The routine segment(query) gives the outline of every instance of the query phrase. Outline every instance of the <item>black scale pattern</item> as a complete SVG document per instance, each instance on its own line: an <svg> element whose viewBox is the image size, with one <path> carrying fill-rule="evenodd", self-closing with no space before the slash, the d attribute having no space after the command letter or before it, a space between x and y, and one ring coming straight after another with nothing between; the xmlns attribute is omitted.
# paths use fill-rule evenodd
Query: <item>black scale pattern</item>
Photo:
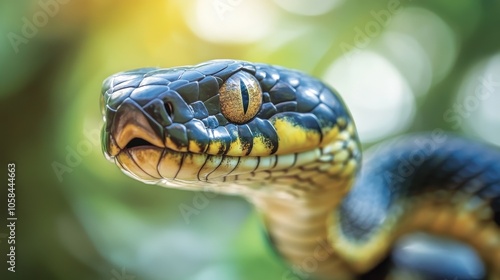
<svg viewBox="0 0 500 280"><path fill-rule="evenodd" d="M114 117L121 112L120 107L125 114L129 106L142 111L157 134L163 138L167 135L178 147L186 147L192 139L207 150L210 138L224 143L218 154L226 154L230 144L237 136L250 153L254 137L260 135L265 137L274 154L278 147L278 135L269 120L274 116L285 116L304 128L321 132L334 126L338 116L350 121L350 117L338 95L318 80L299 72L275 66L237 61L220 60L189 67L181 67L168 69L152 68L144 68L115 74L104 81L103 94L105 109L105 117L107 121L106 132L110 132ZM263 91L263 105L255 117L246 124L239 125L230 123L221 112L218 92L223 83L232 75L239 71L246 71L256 77Z"/></svg>
<svg viewBox="0 0 500 280"><path fill-rule="evenodd" d="M412 198L423 192L442 189L455 191L459 190L478 197L490 203L491 208L495 214L495 222L500 226L500 151L496 148L450 135L443 134L443 140L433 141L432 135L423 135L402 138L387 144L371 153L353 189L343 201L340 214L342 229L346 236L359 240L366 240L382 224L386 216L390 214L391 208L398 199L404 197Z"/></svg>

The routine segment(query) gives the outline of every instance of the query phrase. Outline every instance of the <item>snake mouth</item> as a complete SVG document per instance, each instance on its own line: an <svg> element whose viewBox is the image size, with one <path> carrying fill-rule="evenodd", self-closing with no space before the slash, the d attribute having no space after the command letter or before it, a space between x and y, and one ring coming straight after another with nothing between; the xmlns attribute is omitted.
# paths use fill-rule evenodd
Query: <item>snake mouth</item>
<svg viewBox="0 0 500 280"><path fill-rule="evenodd" d="M135 137L127 143L125 147L115 156L120 158L121 154L125 154L129 157L137 157L137 155L148 154L152 153L163 154L171 152L168 148L164 147L160 147L155 145L144 139L137 137ZM138 164L142 164L142 159L141 162L137 162Z"/></svg>
<svg viewBox="0 0 500 280"><path fill-rule="evenodd" d="M129 152L148 149L163 150L166 148L163 138L163 132L155 131L142 110L136 106L126 103L117 110L116 115L104 132L104 135L106 143L104 150L105 154L111 159L115 157L119 154L126 151Z"/></svg>
<svg viewBox="0 0 500 280"><path fill-rule="evenodd" d="M165 151L170 150L159 142L160 137L157 138L157 140L151 140L150 137L145 137L132 135L128 136L122 134L118 134L115 138L111 135L108 137L111 143L111 148L106 153L112 158L116 157L122 153L134 153L147 150ZM125 140L125 137L130 138ZM147 135L146 133L140 133ZM118 139L120 140L113 140Z"/></svg>
<svg viewBox="0 0 500 280"><path fill-rule="evenodd" d="M129 149L145 147L144 148L152 147L156 147L151 143L144 139L136 137L137 138L134 138L130 141L127 144L124 149Z"/></svg>
<svg viewBox="0 0 500 280"><path fill-rule="evenodd" d="M153 127L146 113L139 107L131 103L124 102L117 110L114 117L105 127L103 138L105 142L104 149L104 153L109 160L119 166L126 175L146 183L156 184L162 180L179 177L182 178L193 178L197 180L197 175L200 167L207 158L206 154L195 154L177 149L167 141L164 134L165 130L159 131ZM183 162L187 163L183 166Z"/></svg>

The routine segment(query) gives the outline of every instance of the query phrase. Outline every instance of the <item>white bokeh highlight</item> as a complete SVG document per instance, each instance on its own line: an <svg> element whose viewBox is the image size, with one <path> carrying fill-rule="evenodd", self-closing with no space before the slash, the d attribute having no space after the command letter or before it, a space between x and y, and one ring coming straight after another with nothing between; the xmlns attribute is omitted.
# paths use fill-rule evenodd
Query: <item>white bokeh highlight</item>
<svg viewBox="0 0 500 280"><path fill-rule="evenodd" d="M458 47L456 35L448 23L435 13L426 9L414 7L406 7L396 14L386 32L399 32L413 38L419 44L421 48L426 54L431 63L433 75L433 84L442 80L447 75L454 65L458 52ZM408 50L407 55L409 56L414 55Z"/></svg>
<svg viewBox="0 0 500 280"><path fill-rule="evenodd" d="M323 79L340 93L350 110L356 123L361 142L373 142L403 131L408 127L414 118L415 110L415 100L410 87L405 79L394 65L384 57L372 51L355 51L355 52L342 57L332 63L324 74Z"/></svg>
<svg viewBox="0 0 500 280"><path fill-rule="evenodd" d="M238 0L218 0L212 1L198 0L193 3L192 7L188 7L184 10L184 14L186 21L193 32L199 37L207 41L215 43L251 43L263 38L274 30L276 19L276 7L263 0L254 0L250 1Z"/></svg>
<svg viewBox="0 0 500 280"><path fill-rule="evenodd" d="M456 101L445 114L445 120L452 122L454 125L462 127L466 132L482 138L487 141L496 145L500 146L500 76L497 74L500 73L500 52L478 63L470 69L461 85Z"/></svg>
<svg viewBox="0 0 500 280"><path fill-rule="evenodd" d="M417 97L424 96L429 90L431 86L433 78L433 70L432 63L428 55L419 42L413 37L402 33L389 31L383 33L375 45L373 49L391 61L399 70L406 80Z"/></svg>

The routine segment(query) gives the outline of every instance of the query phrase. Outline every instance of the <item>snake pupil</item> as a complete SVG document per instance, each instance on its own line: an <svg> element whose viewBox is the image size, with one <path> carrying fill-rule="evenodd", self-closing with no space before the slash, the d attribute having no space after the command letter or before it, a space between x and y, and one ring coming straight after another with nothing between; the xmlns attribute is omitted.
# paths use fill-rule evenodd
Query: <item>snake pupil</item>
<svg viewBox="0 0 500 280"><path fill-rule="evenodd" d="M244 80L240 80L240 89L242 97L242 101L243 105L244 114L246 114L248 109L249 103L249 95L247 87L243 81Z"/></svg>
<svg viewBox="0 0 500 280"><path fill-rule="evenodd" d="M231 122L241 124L248 122L257 114L260 109L262 102L262 91L256 78L249 73L244 71L239 71L228 78L219 90L220 106L221 111L225 118Z"/></svg>

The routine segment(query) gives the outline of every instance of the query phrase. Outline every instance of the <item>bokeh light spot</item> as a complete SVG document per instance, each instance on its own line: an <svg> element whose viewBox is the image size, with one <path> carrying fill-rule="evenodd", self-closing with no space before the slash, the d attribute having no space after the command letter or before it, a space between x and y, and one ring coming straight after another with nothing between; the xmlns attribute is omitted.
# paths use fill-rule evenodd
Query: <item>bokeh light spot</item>
<svg viewBox="0 0 500 280"><path fill-rule="evenodd" d="M415 39L421 46L427 55L432 64L433 74L433 83L441 81L449 72L455 61L458 52L456 38L455 34L449 25L440 17L431 11L421 8L409 7L404 9L394 17L393 21L387 31L394 31L405 34ZM409 50L407 55L413 55Z"/></svg>
<svg viewBox="0 0 500 280"><path fill-rule="evenodd" d="M405 78L413 91L417 96L421 96L427 93L431 85L433 76L432 62L430 60L426 52L415 38L398 32L385 32L374 47L374 50L383 55L394 64Z"/></svg>
<svg viewBox="0 0 500 280"><path fill-rule="evenodd" d="M394 65L385 58L374 52L368 51L355 51L334 62L328 69L324 76L325 81L340 92L352 114L357 126L361 141L366 142L372 142L400 132L408 127L414 116L415 108L415 101L409 85Z"/></svg>
<svg viewBox="0 0 500 280"><path fill-rule="evenodd" d="M256 41L262 38L273 30L275 19L276 19L274 6L262 0L249 1L237 0L219 0L211 1L199 0L195 2L193 7L186 5L184 10L187 23L195 34L204 40L216 43L248 43Z"/></svg>
<svg viewBox="0 0 500 280"><path fill-rule="evenodd" d="M497 54L477 64L470 70L461 86L456 100L452 106L445 113L445 120L449 121L456 127L464 125L463 129L468 132L496 145L500 146L500 112L499 108L500 100L500 79L498 75L500 72L500 53Z"/></svg>

